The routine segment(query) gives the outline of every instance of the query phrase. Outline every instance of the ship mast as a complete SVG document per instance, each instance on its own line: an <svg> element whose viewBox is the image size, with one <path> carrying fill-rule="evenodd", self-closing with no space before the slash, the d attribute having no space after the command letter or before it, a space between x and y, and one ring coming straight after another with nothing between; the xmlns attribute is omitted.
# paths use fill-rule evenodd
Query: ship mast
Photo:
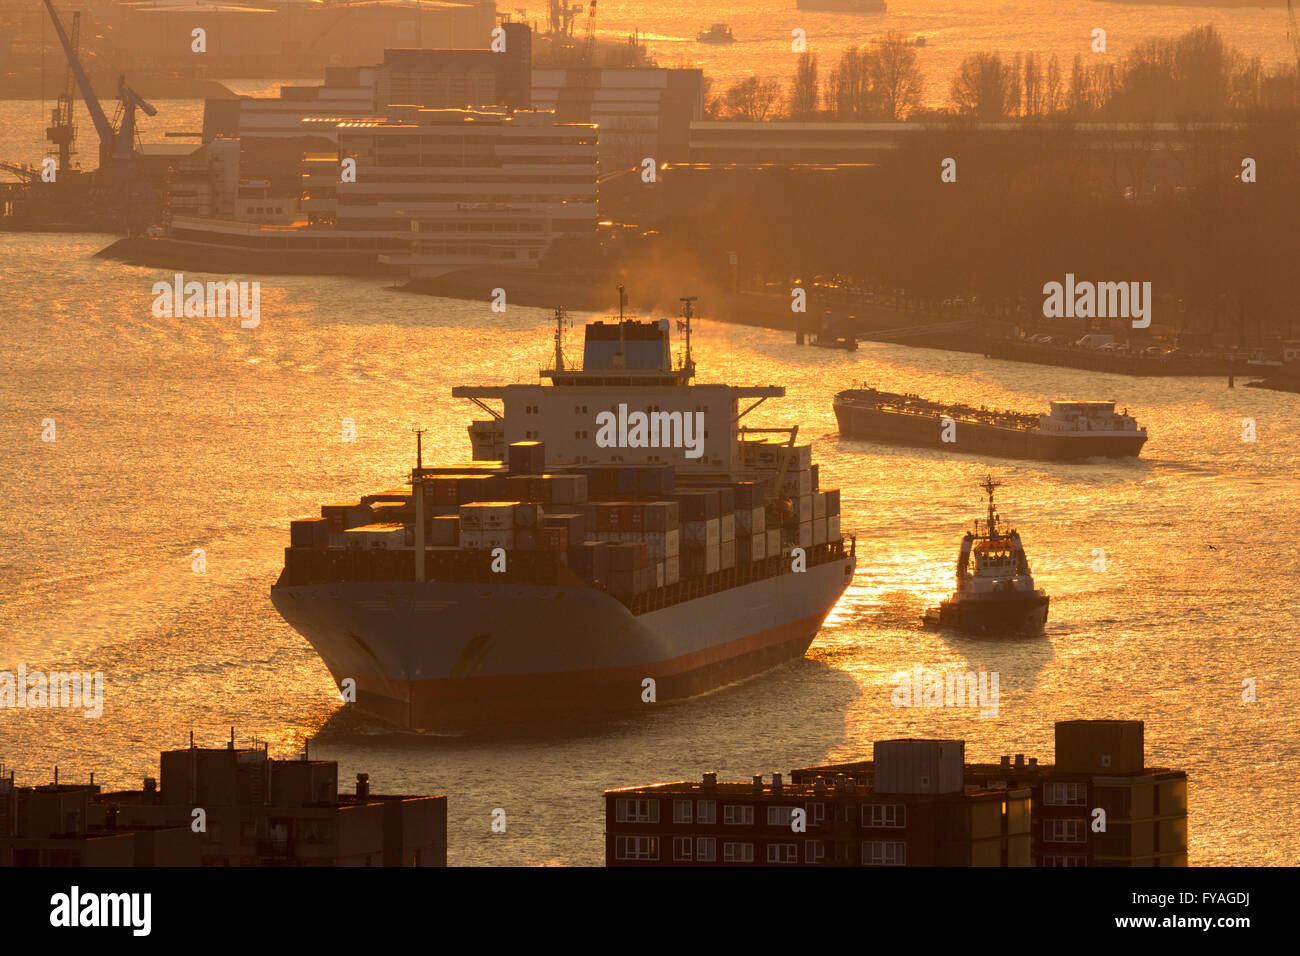
<svg viewBox="0 0 1300 956"><path fill-rule="evenodd" d="M692 303L698 298L695 296L679 297L684 304L683 312L684 316L685 346L685 361L684 368L688 375L693 377L694 367L691 351L691 331Z"/></svg>
<svg viewBox="0 0 1300 956"><path fill-rule="evenodd" d="M986 492L988 496L988 532L990 540L996 539L996 516L994 508L994 490L1002 484L995 482L991 475L987 475L981 486Z"/></svg>
<svg viewBox="0 0 1300 956"><path fill-rule="evenodd" d="M620 283L618 287L619 318L618 322L619 336L619 349L614 362L613 368L621 369L625 367L625 341L624 318L624 307L625 299L624 286Z"/></svg>
<svg viewBox="0 0 1300 956"><path fill-rule="evenodd" d="M563 334L564 322L566 314L563 305L555 309L556 328L555 337L555 370L560 371L564 371L563 344Z"/></svg>

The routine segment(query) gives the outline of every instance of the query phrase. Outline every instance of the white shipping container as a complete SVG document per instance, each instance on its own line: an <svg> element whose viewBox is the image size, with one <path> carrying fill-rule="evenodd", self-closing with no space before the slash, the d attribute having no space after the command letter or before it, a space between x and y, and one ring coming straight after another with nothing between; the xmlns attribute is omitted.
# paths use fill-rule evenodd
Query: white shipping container
<svg viewBox="0 0 1300 956"><path fill-rule="evenodd" d="M735 539L735 519L734 514L727 514L720 517L720 542L724 543Z"/></svg>
<svg viewBox="0 0 1300 956"><path fill-rule="evenodd" d="M513 528L516 504L503 502L476 502L460 505L459 512L462 528L473 530L481 530L493 528Z"/></svg>
<svg viewBox="0 0 1300 956"><path fill-rule="evenodd" d="M643 540L647 547L650 557L656 560L677 556L680 552L680 533L676 530L671 531L651 532L639 533L638 540Z"/></svg>
<svg viewBox="0 0 1300 956"><path fill-rule="evenodd" d="M806 444L792 446L782 446L782 454L790 459L789 469L799 471L806 471L812 466L811 444Z"/></svg>
<svg viewBox="0 0 1300 956"><path fill-rule="evenodd" d="M720 569L726 569L734 568L736 564L736 552L734 539L734 540L723 543L720 549Z"/></svg>
<svg viewBox="0 0 1300 956"><path fill-rule="evenodd" d="M827 538L829 542L836 542L840 540L841 536L841 515L827 515Z"/></svg>
<svg viewBox="0 0 1300 956"><path fill-rule="evenodd" d="M721 524L720 519L715 518L704 521L694 521L684 522L682 526L683 534L682 539L685 544L692 545L703 545L715 551L719 546L721 541Z"/></svg>
<svg viewBox="0 0 1300 956"><path fill-rule="evenodd" d="M813 494L813 520L821 520L825 518L827 513L826 504L827 504L825 493L819 492Z"/></svg>
<svg viewBox="0 0 1300 956"><path fill-rule="evenodd" d="M801 524L812 520L813 516L813 496L809 495L804 495L791 499L796 521Z"/></svg>
<svg viewBox="0 0 1300 956"><path fill-rule="evenodd" d="M825 517L814 519L813 523L814 544L823 544L827 543L827 525Z"/></svg>
<svg viewBox="0 0 1300 956"><path fill-rule="evenodd" d="M765 533L765 520L766 508L760 507L753 509L740 509L735 512L735 530L737 534Z"/></svg>
<svg viewBox="0 0 1300 956"><path fill-rule="evenodd" d="M780 554L782 550L781 541L781 532L779 528L771 529L766 532L766 550L767 556L775 556Z"/></svg>
<svg viewBox="0 0 1300 956"><path fill-rule="evenodd" d="M483 547L490 549L501 548L509 550L515 548L515 533L513 529L486 529L482 532L483 538Z"/></svg>
<svg viewBox="0 0 1300 956"><path fill-rule="evenodd" d="M476 529L465 529L460 532L459 539L459 544L462 549L480 549L484 547L483 539L484 531Z"/></svg>
<svg viewBox="0 0 1300 956"><path fill-rule="evenodd" d="M343 532L345 543L349 546L359 546L365 548L400 549L406 545L406 533L403 524L384 523L360 526Z"/></svg>
<svg viewBox="0 0 1300 956"><path fill-rule="evenodd" d="M793 497L810 495L812 488L811 471L804 470L802 471L787 471L783 478L782 491L785 495Z"/></svg>
<svg viewBox="0 0 1300 956"><path fill-rule="evenodd" d="M760 561L766 557L766 534L757 534L752 537L751 542L751 553L750 558L751 562Z"/></svg>
<svg viewBox="0 0 1300 956"><path fill-rule="evenodd" d="M665 586L665 563L662 561L656 561L654 565L655 579L655 588L661 588Z"/></svg>
<svg viewBox="0 0 1300 956"><path fill-rule="evenodd" d="M813 523L810 519L809 521L804 521L799 523L798 545L805 548L811 546L815 543L814 538Z"/></svg>
<svg viewBox="0 0 1300 956"><path fill-rule="evenodd" d="M664 577L665 585L677 584L680 580L680 557L675 556L664 559Z"/></svg>

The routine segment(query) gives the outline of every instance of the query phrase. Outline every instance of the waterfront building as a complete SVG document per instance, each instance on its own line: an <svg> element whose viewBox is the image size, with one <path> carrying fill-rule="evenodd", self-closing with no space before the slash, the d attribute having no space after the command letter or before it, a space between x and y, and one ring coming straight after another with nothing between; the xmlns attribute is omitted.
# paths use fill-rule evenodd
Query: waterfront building
<svg viewBox="0 0 1300 956"><path fill-rule="evenodd" d="M599 129L601 163L607 169L637 166L648 156L658 164L688 160L691 123L703 118L703 71L698 69L668 69L652 67L588 69L539 68L532 71L532 101L535 108L554 110L560 122L594 123Z"/></svg>
<svg viewBox="0 0 1300 956"><path fill-rule="evenodd" d="M1055 764L1047 765L1021 754L1003 756L998 764L968 764L965 768L965 785L981 789L1006 790L1029 789L1033 798L1033 857L1037 866L1187 866L1187 777L1185 771L1145 766L1143 721L1074 720L1055 723ZM870 787L879 769L879 762L859 761L796 769L791 772L792 781L805 782L830 775L842 775Z"/></svg>
<svg viewBox="0 0 1300 956"><path fill-rule="evenodd" d="M371 792L367 774L358 774L354 793L338 792L338 765L335 761L271 759L263 749L235 749L233 743L225 748L190 748L162 753L160 782L148 777L140 790L104 792L96 785L57 785L19 789L10 778L0 778L0 865L65 866L96 865L127 866L446 866L446 796L379 795Z"/></svg>
<svg viewBox="0 0 1300 956"><path fill-rule="evenodd" d="M778 772L768 781L756 775L751 784L718 782L716 773L704 773L702 780L625 788L606 792L606 865L707 866L756 865L893 866L1030 866L1030 792L1026 789L964 788L962 776L964 745L962 741L894 740L875 743L874 754L879 778L864 786L853 776L832 774L787 784Z"/></svg>

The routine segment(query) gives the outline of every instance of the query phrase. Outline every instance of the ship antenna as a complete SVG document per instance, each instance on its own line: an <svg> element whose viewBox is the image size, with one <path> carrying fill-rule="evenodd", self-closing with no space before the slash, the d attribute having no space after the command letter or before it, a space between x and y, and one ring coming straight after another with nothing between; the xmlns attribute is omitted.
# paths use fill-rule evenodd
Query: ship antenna
<svg viewBox="0 0 1300 956"><path fill-rule="evenodd" d="M555 310L556 325L555 340L555 369L558 371L564 371L564 363L562 346L565 311L563 306L559 306Z"/></svg>
<svg viewBox="0 0 1300 956"><path fill-rule="evenodd" d="M994 481L991 475L987 475L981 486L986 492L988 496L988 520L989 536L991 540L996 537L994 502L994 491L996 487L1000 487L1000 483Z"/></svg>
<svg viewBox="0 0 1300 956"><path fill-rule="evenodd" d="M693 375L694 368L691 350L691 331L692 303L698 298L695 296L679 297L684 304L685 334L685 369L689 375Z"/></svg>
<svg viewBox="0 0 1300 956"><path fill-rule="evenodd" d="M416 465L417 475L422 469L422 436L426 429L415 428L414 431L417 437L417 467Z"/></svg>

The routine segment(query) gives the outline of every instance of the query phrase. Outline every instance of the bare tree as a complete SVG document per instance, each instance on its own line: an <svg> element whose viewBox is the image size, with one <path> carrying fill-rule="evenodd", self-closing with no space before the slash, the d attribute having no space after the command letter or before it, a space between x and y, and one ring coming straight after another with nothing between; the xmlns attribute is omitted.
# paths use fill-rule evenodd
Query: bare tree
<svg viewBox="0 0 1300 956"><path fill-rule="evenodd" d="M848 120L862 119L875 113L876 101L867 51L849 47L843 53L836 69L829 79L826 91L827 104L839 120Z"/></svg>
<svg viewBox="0 0 1300 956"><path fill-rule="evenodd" d="M1011 114L1019 100L1019 80L1012 66L1005 63L998 53L976 53L964 59L951 83L950 96L959 111L985 121L999 120Z"/></svg>
<svg viewBox="0 0 1300 956"><path fill-rule="evenodd" d="M805 52L800 55L791 89L789 103L789 114L791 118L799 120L812 118L817 114L820 98L818 67L818 60L816 54Z"/></svg>
<svg viewBox="0 0 1300 956"><path fill-rule="evenodd" d="M874 95L881 114L890 120L900 120L920 105L924 87L923 76L918 65L915 46L901 34L891 31L873 42L867 63Z"/></svg>
<svg viewBox="0 0 1300 956"><path fill-rule="evenodd" d="M723 105L728 118L747 121L760 122L772 115L781 94L781 84L775 80L751 76L732 85L724 94Z"/></svg>
<svg viewBox="0 0 1300 956"><path fill-rule="evenodd" d="M1049 61L1044 82L1043 99L1043 115L1052 115L1060 111L1062 104L1063 93L1061 72L1058 57L1054 54Z"/></svg>

